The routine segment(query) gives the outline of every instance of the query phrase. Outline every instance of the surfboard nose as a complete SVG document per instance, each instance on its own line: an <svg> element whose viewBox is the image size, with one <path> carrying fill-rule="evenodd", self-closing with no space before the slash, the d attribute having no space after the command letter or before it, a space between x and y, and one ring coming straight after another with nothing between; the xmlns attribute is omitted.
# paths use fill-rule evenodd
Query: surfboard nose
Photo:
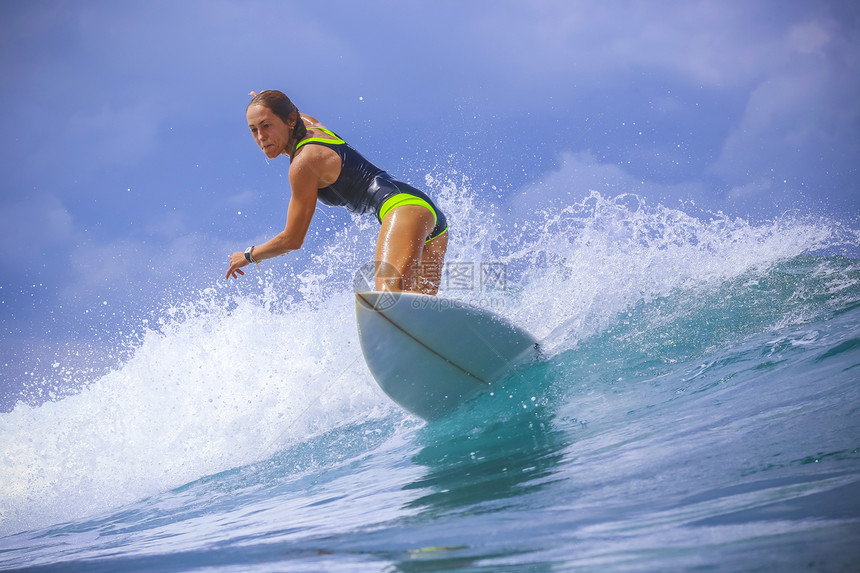
<svg viewBox="0 0 860 573"><path fill-rule="evenodd" d="M414 304L414 300L430 298L429 295L388 291L360 291L356 293L356 309L358 313L363 309L369 309L378 312L385 312L391 309L402 301L408 299L410 304ZM405 298L404 295L410 295Z"/></svg>
<svg viewBox="0 0 860 573"><path fill-rule="evenodd" d="M355 294L356 305L363 305L371 308L375 308L380 298L384 293L376 291L357 291Z"/></svg>
<svg viewBox="0 0 860 573"><path fill-rule="evenodd" d="M427 420L442 417L507 373L530 352L534 353L536 341L531 335L494 313L456 300L415 293L362 291L356 293L356 312L360 343L369 370L383 391L404 408Z"/></svg>

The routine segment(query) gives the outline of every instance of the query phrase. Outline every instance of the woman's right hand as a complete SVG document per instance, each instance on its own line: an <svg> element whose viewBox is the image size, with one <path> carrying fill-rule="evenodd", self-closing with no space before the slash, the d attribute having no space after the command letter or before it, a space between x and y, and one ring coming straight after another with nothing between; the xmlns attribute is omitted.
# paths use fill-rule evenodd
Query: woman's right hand
<svg viewBox="0 0 860 573"><path fill-rule="evenodd" d="M231 276L235 279L240 278L236 275L242 275L246 274L240 269L249 264L245 256L244 252L234 252L230 257L230 264L226 276L227 281Z"/></svg>

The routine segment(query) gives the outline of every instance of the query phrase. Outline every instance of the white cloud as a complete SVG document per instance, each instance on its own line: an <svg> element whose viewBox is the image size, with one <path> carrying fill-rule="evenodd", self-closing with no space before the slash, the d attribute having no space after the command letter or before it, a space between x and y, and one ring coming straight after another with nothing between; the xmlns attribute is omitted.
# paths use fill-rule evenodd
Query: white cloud
<svg viewBox="0 0 860 573"><path fill-rule="evenodd" d="M773 187L773 181L765 176L758 179L741 185L739 185L731 188L727 196L730 200L742 200L771 191Z"/></svg>
<svg viewBox="0 0 860 573"><path fill-rule="evenodd" d="M557 202L566 203L588 195L591 190L606 192L627 192L638 186L631 176L614 164L602 164L589 152L570 153L570 152L561 153L559 169L548 172L538 181L525 187L513 196L512 205L516 211L532 208L539 206L544 207Z"/></svg>
<svg viewBox="0 0 860 573"><path fill-rule="evenodd" d="M16 200L3 202L3 208L0 212L0 242L8 247L16 245L32 253L40 253L50 247L66 244L73 239L75 234L73 217L55 195L42 193Z"/></svg>
<svg viewBox="0 0 860 573"><path fill-rule="evenodd" d="M834 22L814 21L796 25L785 32L782 43L783 54L788 54L780 66L770 72L750 91L743 116L726 137L719 155L710 168L710 172L736 187L735 194L748 195L756 188L766 192L772 186L763 184L763 180L787 181L816 173L810 167L822 162L838 172L840 163L854 163L851 149L858 150L856 130L860 121L860 66L856 58L845 58L847 46L854 53L860 53L860 37L856 33L841 35Z"/></svg>
<svg viewBox="0 0 860 573"><path fill-rule="evenodd" d="M662 184L640 180L616 164L602 163L590 152L565 152L561 154L558 168L548 172L538 181L528 185L512 195L511 208L514 213L524 213L532 210L570 204L586 197L593 191L597 191L606 196L615 196L625 193L633 193L652 201L665 203L679 200L683 201L690 200L704 202L708 200L703 187L700 183L688 182L677 184Z"/></svg>
<svg viewBox="0 0 860 573"><path fill-rule="evenodd" d="M100 299L120 299L120 303L140 307L157 300L176 285L178 280L185 281L192 280L197 286L211 284L223 279L221 268L226 272L227 264L227 254L236 249L225 240L196 233L188 233L163 241L121 239L105 243L83 240L76 242L69 256L72 275L59 291L63 301L92 301Z"/></svg>
<svg viewBox="0 0 860 573"><path fill-rule="evenodd" d="M146 232L150 235L164 239L172 239L182 236L188 232L185 217L182 213L173 212L151 219L146 226Z"/></svg>
<svg viewBox="0 0 860 573"><path fill-rule="evenodd" d="M84 110L68 119L66 126L68 140L79 146L83 146L92 163L125 165L135 163L156 149L158 129L165 116L165 111L159 111L153 101L138 101L119 106L102 103Z"/></svg>
<svg viewBox="0 0 860 573"><path fill-rule="evenodd" d="M126 292L128 296L143 292L156 293L163 285L172 283L179 274L202 273L201 282L218 280L221 261L226 272L226 254L236 249L228 239L210 237L187 230L181 214L159 215L146 225L147 235L140 239L126 237L113 240L95 240L91 233L80 227L60 200L52 194L39 194L32 197L5 203L0 212L0 241L23 257L19 264L5 269L3 273L20 273L28 267L49 269L52 283L56 283L61 304L91 302L108 293ZM10 275L2 280L7 284L14 278Z"/></svg>
<svg viewBox="0 0 860 573"><path fill-rule="evenodd" d="M508 77L560 80L585 86L601 78L613 78L638 70L662 70L681 75L691 82L724 88L748 84L781 63L784 59L778 27L768 25L764 8L742 3L730 3L713 1L621 2L551 0L517 4L515 9L489 11L476 28L483 44L502 55L494 59L506 68ZM500 30L517 30L500 38Z"/></svg>
<svg viewBox="0 0 860 573"><path fill-rule="evenodd" d="M231 208L246 208L261 200L262 194L259 190L246 188L226 198L224 201L227 206Z"/></svg>
<svg viewBox="0 0 860 573"><path fill-rule="evenodd" d="M823 49L831 39L832 35L823 23L818 21L814 21L797 25L791 28L788 33L786 38L786 42L790 50L805 54L817 54L821 56L825 55Z"/></svg>

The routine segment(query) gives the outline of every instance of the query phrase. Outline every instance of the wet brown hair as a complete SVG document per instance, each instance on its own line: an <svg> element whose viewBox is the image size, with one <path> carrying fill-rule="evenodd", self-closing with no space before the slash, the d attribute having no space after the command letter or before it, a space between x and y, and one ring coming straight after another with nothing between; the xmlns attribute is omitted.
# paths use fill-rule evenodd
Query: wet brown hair
<svg viewBox="0 0 860 573"><path fill-rule="evenodd" d="M271 111L281 119L285 124L289 124L289 119L292 114L295 114L296 122L291 134L287 151L288 155L292 158L295 152L296 145L307 135L307 129L299 113L297 106L283 93L277 90L264 90L256 95L247 106L246 111L253 105L262 105Z"/></svg>

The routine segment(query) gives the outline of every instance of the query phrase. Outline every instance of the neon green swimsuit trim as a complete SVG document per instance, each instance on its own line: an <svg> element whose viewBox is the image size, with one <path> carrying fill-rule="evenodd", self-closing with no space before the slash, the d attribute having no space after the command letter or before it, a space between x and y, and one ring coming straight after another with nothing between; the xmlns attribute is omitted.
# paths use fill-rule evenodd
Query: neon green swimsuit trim
<svg viewBox="0 0 860 573"><path fill-rule="evenodd" d="M444 229L442 231L435 235L429 237L425 240L425 244L430 242L447 233L449 227L446 225Z"/></svg>
<svg viewBox="0 0 860 573"><path fill-rule="evenodd" d="M414 205L424 207L428 209L433 214L435 227L438 221L437 213L429 203L423 199L406 193L398 193L384 201L379 210L379 217L380 221L392 210L397 207L409 205ZM428 242L445 233L448 227L446 226L441 232L428 238L425 242Z"/></svg>
<svg viewBox="0 0 860 573"><path fill-rule="evenodd" d="M296 149L297 150L304 145L308 143L315 142L320 142L338 145L347 143L331 131L325 128L312 126L308 129L317 129L333 137L334 139L315 137L308 138L303 140L297 144Z"/></svg>
<svg viewBox="0 0 860 573"><path fill-rule="evenodd" d="M436 224L438 219L435 211L427 201L409 194L403 193L398 193L384 201L379 210L379 217L381 221L393 208L408 205L415 205L424 207L432 212L434 219L434 227Z"/></svg>

